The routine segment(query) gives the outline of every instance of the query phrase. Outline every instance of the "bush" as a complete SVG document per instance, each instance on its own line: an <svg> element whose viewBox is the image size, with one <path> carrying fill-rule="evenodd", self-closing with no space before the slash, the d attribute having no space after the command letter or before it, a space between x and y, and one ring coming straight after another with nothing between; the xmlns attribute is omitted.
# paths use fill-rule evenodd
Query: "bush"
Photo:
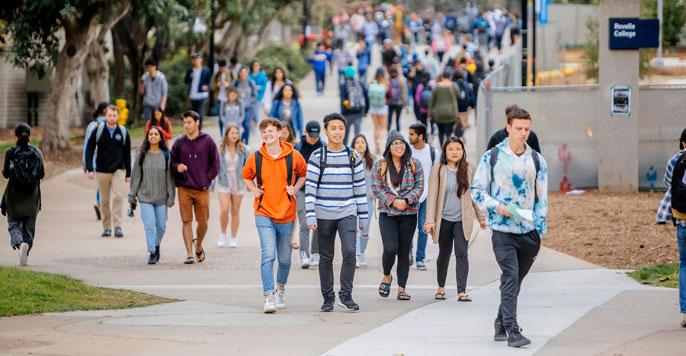
<svg viewBox="0 0 686 356"><path fill-rule="evenodd" d="M302 79L310 71L311 67L307 61L303 56L297 46L271 45L258 51L254 58L260 62L266 74L270 77L276 66L283 68L286 73L287 78L296 83ZM241 63L248 66L253 59L241 58Z"/></svg>
<svg viewBox="0 0 686 356"><path fill-rule="evenodd" d="M165 74L168 84L168 93L167 104L165 110L165 114L170 118L175 115L179 115L188 108L187 99L187 86L184 82L185 74L190 65L187 51L185 48L178 51L171 57L160 62L159 66L159 70Z"/></svg>

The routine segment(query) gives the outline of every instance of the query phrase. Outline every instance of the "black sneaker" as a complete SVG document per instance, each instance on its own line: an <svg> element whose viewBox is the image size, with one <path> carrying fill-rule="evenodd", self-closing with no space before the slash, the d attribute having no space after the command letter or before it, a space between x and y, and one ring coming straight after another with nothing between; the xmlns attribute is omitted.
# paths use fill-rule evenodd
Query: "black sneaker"
<svg viewBox="0 0 686 356"><path fill-rule="evenodd" d="M156 255L156 253L150 253L148 263L149 265L156 264L157 260Z"/></svg>
<svg viewBox="0 0 686 356"><path fill-rule="evenodd" d="M159 262L160 256L160 246L158 246L160 245L156 246L156 250L155 255L156 261L154 262Z"/></svg>
<svg viewBox="0 0 686 356"><path fill-rule="evenodd" d="M115 237L116 237L120 238L124 236L123 232L121 228L122 227L115 227L114 231Z"/></svg>
<svg viewBox="0 0 686 356"><path fill-rule="evenodd" d="M508 336L505 328L504 325L500 319L496 318L494 324L495 330L494 341L499 342L508 340Z"/></svg>
<svg viewBox="0 0 686 356"><path fill-rule="evenodd" d="M521 329L518 328L516 329L511 330L508 336L508 346L513 347L520 347L525 346L530 344L531 342L528 338L524 337L521 333Z"/></svg>
<svg viewBox="0 0 686 356"><path fill-rule="evenodd" d="M105 229L101 235L103 237L110 237L112 234L112 230L110 229L106 229L106 231Z"/></svg>
<svg viewBox="0 0 686 356"><path fill-rule="evenodd" d="M359 305L354 302L351 296L341 296L339 293L339 299L337 304L342 307L347 311L359 311Z"/></svg>
<svg viewBox="0 0 686 356"><path fill-rule="evenodd" d="M324 299L324 302L321 307L320 310L323 312L330 312L334 310L335 297L333 296L329 297L325 297Z"/></svg>

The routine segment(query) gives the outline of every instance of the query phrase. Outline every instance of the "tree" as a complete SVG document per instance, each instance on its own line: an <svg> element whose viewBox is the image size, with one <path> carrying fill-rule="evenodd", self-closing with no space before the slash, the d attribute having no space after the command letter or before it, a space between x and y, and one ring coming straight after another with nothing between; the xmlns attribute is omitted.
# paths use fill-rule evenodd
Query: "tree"
<svg viewBox="0 0 686 356"><path fill-rule="evenodd" d="M686 2L682 0L663 0L663 12L662 31L663 29L662 45L666 47L672 46L673 47L679 43L681 31L686 23ZM641 0L641 16L647 18L657 18L657 0Z"/></svg>
<svg viewBox="0 0 686 356"><path fill-rule="evenodd" d="M7 23L1 31L10 34L12 59L15 65L36 71L41 78L46 75L49 68L54 67L53 83L49 94L48 117L45 124L41 149L45 151L63 150L69 147L69 131L72 101L78 89L79 77L91 44L98 35L98 26L102 23L106 24L111 16L125 12L129 5L129 1L67 0L58 1L44 0L5 0L0 8L0 16ZM60 49L59 29L63 30L63 45Z"/></svg>

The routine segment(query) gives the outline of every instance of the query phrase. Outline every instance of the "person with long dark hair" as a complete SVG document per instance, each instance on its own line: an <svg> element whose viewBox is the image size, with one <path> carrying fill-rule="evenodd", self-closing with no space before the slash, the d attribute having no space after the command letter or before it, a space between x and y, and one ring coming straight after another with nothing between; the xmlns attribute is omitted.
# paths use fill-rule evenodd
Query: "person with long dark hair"
<svg viewBox="0 0 686 356"><path fill-rule="evenodd" d="M294 132L298 137L303 134L303 126L304 128L302 108L299 102L299 93L293 84L285 83L274 99L269 116L291 124Z"/></svg>
<svg viewBox="0 0 686 356"><path fill-rule="evenodd" d="M280 91L282 87L286 84L292 84L292 82L287 78L284 70L280 67L276 67L273 71L272 75L266 85L266 88L262 102L262 106L266 115L269 115L274 100L276 96Z"/></svg>
<svg viewBox="0 0 686 356"><path fill-rule="evenodd" d="M467 254L469 241L473 228L473 220L476 215L482 229L486 229L485 213L477 208L476 204L472 202L469 190L475 171L475 167L467 162L467 157L462 140L452 135L443 145L439 164L435 165L431 170L426 210L426 221L423 227L425 232L432 235L433 242L439 244L439 252L437 260L437 275L438 289L434 299L441 300L446 300L445 285L452 249L455 249L458 301L468 302L472 300L466 293L466 286L469 267Z"/></svg>
<svg viewBox="0 0 686 356"><path fill-rule="evenodd" d="M41 207L41 201L40 180L44 178L45 172L43 157L41 151L36 147L30 144L30 137L31 131L30 126L24 123L20 123L15 126L16 145L6 151L2 173L4 177L8 179L0 206L3 215L7 216L8 229L11 240L11 247L18 252L20 265L25 266L34 241L36 220Z"/></svg>
<svg viewBox="0 0 686 356"><path fill-rule="evenodd" d="M358 224L362 225L362 229L358 229L356 254L357 258L355 267L366 266L367 262L365 252L369 239L369 229L373 211L374 209L374 196L371 187L371 170L375 160L375 156L370 151L367 139L364 135L361 134L354 137L352 141L352 147L359 153L363 160L366 189L367 201L369 216L367 220L359 220Z"/></svg>
<svg viewBox="0 0 686 356"><path fill-rule="evenodd" d="M156 264L160 257L160 244L166 230L167 209L175 204L175 188L172 171L170 167L170 153L161 129L153 125L148 131L143 142L136 155L136 160L132 170L132 176L128 198L130 204L140 203L141 217L144 225L149 256L148 264Z"/></svg>
<svg viewBox="0 0 686 356"><path fill-rule="evenodd" d="M152 115L150 120L146 122L146 127L145 134L146 138L150 127L155 126L160 129L163 139L167 141L172 139L172 126L171 121L164 115L164 111L159 106L154 108Z"/></svg>
<svg viewBox="0 0 686 356"><path fill-rule="evenodd" d="M411 296L404 292L409 273L409 257L412 240L416 228L419 203L424 184L424 175L420 162L412 158L408 143L398 131L392 130L389 135L383 157L374 164L371 175L371 189L378 202L379 218L379 225L383 246L383 253L382 260L384 277L379 288L380 297L389 297L392 279L391 272L397 255L398 300L411 300Z"/></svg>

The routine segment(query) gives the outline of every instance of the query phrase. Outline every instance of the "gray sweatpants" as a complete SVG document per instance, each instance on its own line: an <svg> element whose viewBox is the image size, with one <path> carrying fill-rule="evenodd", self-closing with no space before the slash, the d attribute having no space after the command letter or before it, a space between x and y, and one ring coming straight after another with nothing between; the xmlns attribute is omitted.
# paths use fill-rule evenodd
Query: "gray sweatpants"
<svg viewBox="0 0 686 356"><path fill-rule="evenodd" d="M24 242L29 245L29 252L32 247L35 233L35 227L37 216L23 217L14 219L7 215L8 229L11 239L11 247L14 248Z"/></svg>
<svg viewBox="0 0 686 356"><path fill-rule="evenodd" d="M307 224L306 217L305 194L304 188L296 193L297 212L297 216L299 224L299 237L300 251L305 251L309 257L313 253L318 253L318 244L317 231L311 231ZM312 233L311 246L311 251L310 248L310 233Z"/></svg>

